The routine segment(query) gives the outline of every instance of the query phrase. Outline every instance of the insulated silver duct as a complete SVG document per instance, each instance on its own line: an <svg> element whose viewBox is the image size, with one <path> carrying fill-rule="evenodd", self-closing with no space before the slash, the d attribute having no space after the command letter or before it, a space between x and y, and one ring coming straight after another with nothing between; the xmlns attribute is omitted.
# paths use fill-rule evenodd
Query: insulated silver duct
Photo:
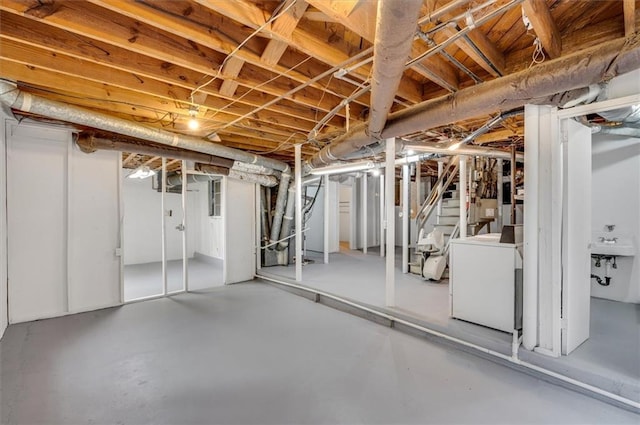
<svg viewBox="0 0 640 425"><path fill-rule="evenodd" d="M51 100L35 95L23 92L14 84L4 81L0 81L0 103L17 110L72 123L128 136L161 144L204 153L282 171L288 170L288 165L280 161L263 157L240 150L231 148L192 136L188 136L148 127L120 118Z"/></svg>
<svg viewBox="0 0 640 425"><path fill-rule="evenodd" d="M279 250L283 250L287 248L289 244L289 239L284 239L291 235L290 234L292 229L295 216L295 184L292 184L288 191L288 197L286 207L286 211L283 217L278 247ZM296 230L300 231L301 229Z"/></svg>
<svg viewBox="0 0 640 425"><path fill-rule="evenodd" d="M287 172L283 172L281 176L276 199L276 203L274 215L272 222L270 240L270 244L271 244L278 240L280 233L283 217L287 203L287 194L289 190L291 175L287 169Z"/></svg>
<svg viewBox="0 0 640 425"><path fill-rule="evenodd" d="M614 40L555 59L544 62L533 67L513 74L463 89L455 93L429 100L390 115L380 138L399 137L408 134L495 112L519 108L529 103L558 105L566 103L567 99L563 93L608 80L618 75L640 68L640 33L632 38ZM368 136L366 123L353 127L350 132L336 139L309 160L311 167L320 167L377 141Z"/></svg>
<svg viewBox="0 0 640 425"><path fill-rule="evenodd" d="M392 105L404 71L405 64L409 57L413 40L416 32L418 19L423 0L379 0L378 4L374 51L373 73L371 85L371 103L368 133L373 139L378 139L383 129Z"/></svg>

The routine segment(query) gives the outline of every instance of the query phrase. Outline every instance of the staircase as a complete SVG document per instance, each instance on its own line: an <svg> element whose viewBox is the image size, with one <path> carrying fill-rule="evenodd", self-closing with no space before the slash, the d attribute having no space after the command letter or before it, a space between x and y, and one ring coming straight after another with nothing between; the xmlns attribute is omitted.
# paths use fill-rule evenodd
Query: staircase
<svg viewBox="0 0 640 425"><path fill-rule="evenodd" d="M437 229L445 235L445 252L448 251L449 240L453 237L454 238L458 236L460 196L460 192L458 188L458 183L455 184L456 189L445 191L442 201L442 210L441 214L437 214L436 223L433 229Z"/></svg>

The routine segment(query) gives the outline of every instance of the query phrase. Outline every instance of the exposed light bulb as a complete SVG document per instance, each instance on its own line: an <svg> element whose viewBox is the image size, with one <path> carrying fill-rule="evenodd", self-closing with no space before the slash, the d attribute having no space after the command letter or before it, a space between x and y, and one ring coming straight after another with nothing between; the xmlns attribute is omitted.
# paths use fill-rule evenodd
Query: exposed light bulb
<svg viewBox="0 0 640 425"><path fill-rule="evenodd" d="M406 155L409 156L416 154L414 153L416 152L412 149L409 149L405 151Z"/></svg>
<svg viewBox="0 0 640 425"><path fill-rule="evenodd" d="M375 168L377 169L370 170L370 173L374 176L376 177L380 175L380 173L379 169Z"/></svg>
<svg viewBox="0 0 640 425"><path fill-rule="evenodd" d="M197 119L193 118L191 118L188 123L188 125L189 129L193 130L197 130L199 127L199 123Z"/></svg>
<svg viewBox="0 0 640 425"><path fill-rule="evenodd" d="M188 128L192 130L197 130L199 127L199 123L197 119L196 120L198 110L198 106L191 106L189 109L189 114L191 118L188 122Z"/></svg>

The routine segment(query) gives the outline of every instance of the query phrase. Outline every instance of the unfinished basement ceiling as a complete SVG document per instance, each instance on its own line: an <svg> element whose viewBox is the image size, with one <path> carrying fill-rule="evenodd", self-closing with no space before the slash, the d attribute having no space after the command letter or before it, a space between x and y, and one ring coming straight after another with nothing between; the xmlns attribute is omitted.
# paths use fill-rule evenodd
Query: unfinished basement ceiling
<svg viewBox="0 0 640 425"><path fill-rule="evenodd" d="M374 0L141 0L133 1L111 0L68 1L48 0L1 0L0 5L0 77L17 82L21 90L150 126L209 139L213 142L293 163L293 144L303 143L303 156L308 159L332 140L368 119L371 97L370 90L378 2ZM408 60L417 58L435 46L447 46L405 69L395 97L392 112L499 78L581 50L634 34L640 23L640 1L632 0L454 0L450 1L424 0L419 16L419 27ZM419 143L447 145L452 138L462 138L495 116L497 111L489 110L483 115L404 136ZM522 147L523 117L510 117L473 143L505 148L514 143ZM160 167L160 158L123 152L124 167ZM195 111L200 127L196 131L189 128L190 111ZM531 24L526 28L522 10Z"/></svg>

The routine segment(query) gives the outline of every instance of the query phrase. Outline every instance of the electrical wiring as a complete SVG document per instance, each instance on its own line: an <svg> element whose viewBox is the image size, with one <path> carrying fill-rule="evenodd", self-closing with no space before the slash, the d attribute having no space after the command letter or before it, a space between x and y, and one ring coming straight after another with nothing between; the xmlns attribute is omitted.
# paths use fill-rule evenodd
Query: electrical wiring
<svg viewBox="0 0 640 425"><path fill-rule="evenodd" d="M231 51L223 61L218 69L217 73L214 76L204 83L197 87L191 92L190 96L192 99L194 95L205 87L209 85L217 79L220 75L224 67L228 60L232 57L250 40L259 33L266 27L289 10L297 1L294 0L281 11L276 10L272 16L267 20L244 40L235 48Z"/></svg>

